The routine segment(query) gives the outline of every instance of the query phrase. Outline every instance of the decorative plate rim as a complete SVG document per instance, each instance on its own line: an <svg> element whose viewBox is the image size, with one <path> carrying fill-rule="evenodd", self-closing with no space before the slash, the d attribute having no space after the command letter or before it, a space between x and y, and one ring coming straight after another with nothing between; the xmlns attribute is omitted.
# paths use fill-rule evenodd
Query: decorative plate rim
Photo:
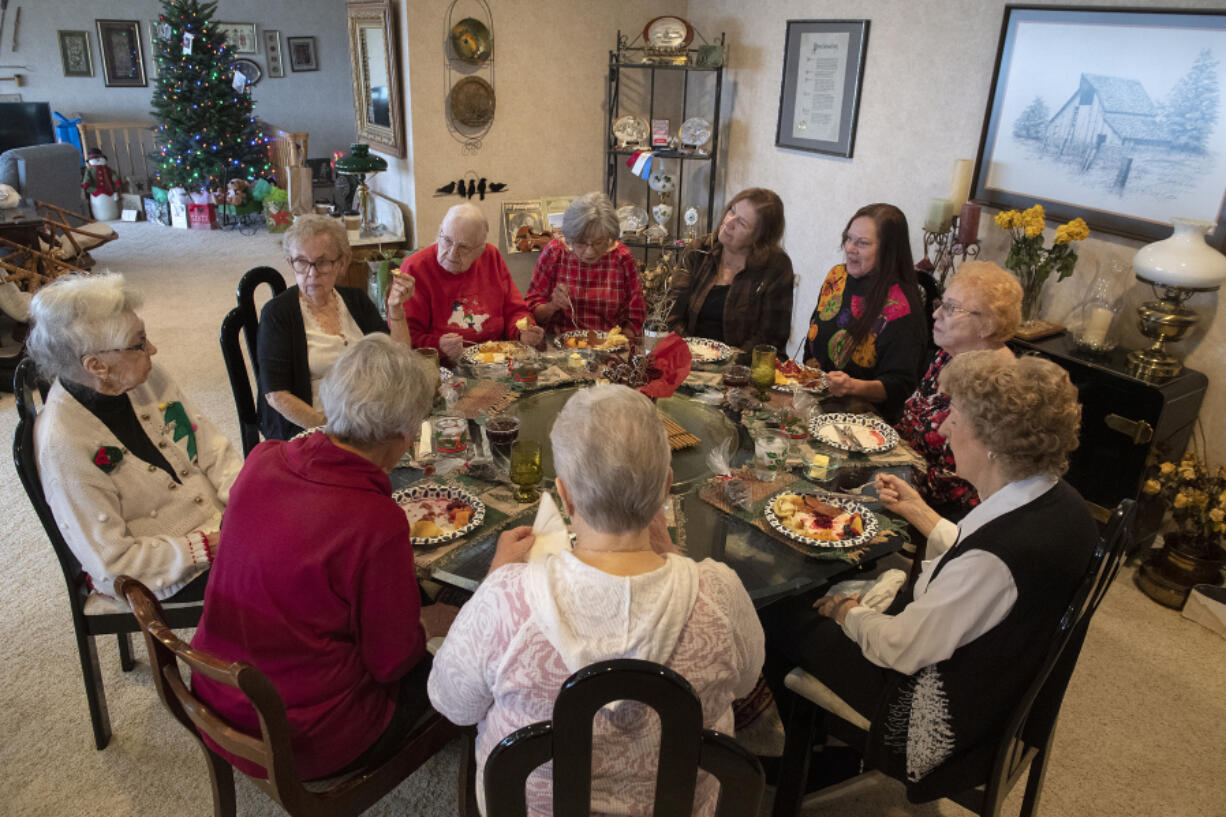
<svg viewBox="0 0 1226 817"><path fill-rule="evenodd" d="M438 545L464 536L473 531L483 523L486 510L486 505L467 489L456 486L432 484L426 485L419 484L400 489L392 494L392 498L403 510L405 501L412 501L420 499L431 498L431 494L466 501L473 509L473 515L467 524L460 528L440 536L428 537L409 537L413 547L428 547ZM425 494L422 496L413 496L413 494Z"/></svg>
<svg viewBox="0 0 1226 817"><path fill-rule="evenodd" d="M877 535L879 527L876 517L866 506L858 502L813 491L796 491L784 489L771 496L767 501L764 510L764 515L771 527L780 533L795 541L817 548L845 549L859 546L868 542ZM827 504L841 508L846 511L859 512L864 525L864 531L857 536L835 542L828 542L811 538L790 529L780 521L774 511L774 503L784 494L800 496L812 496Z"/></svg>
<svg viewBox="0 0 1226 817"><path fill-rule="evenodd" d="M558 336L563 340L564 347L573 351L578 351L580 347L565 347L565 339L573 337L581 337L586 339L590 331L594 331L598 337L602 339L607 338L609 332L600 330L585 330L578 329L565 331ZM602 349L594 347L584 347L594 351L614 351L628 348L630 339L623 335L627 342L613 347Z"/></svg>
<svg viewBox="0 0 1226 817"><path fill-rule="evenodd" d="M873 428L881 433L884 439L883 444L872 446L864 446L863 452L854 453L877 453L891 450L899 444L900 439L896 430L880 418L862 414L844 413L829 413L819 415L810 421L809 432L811 437L825 445L851 453L853 449L840 442L835 442L819 436L819 429L825 425L837 423L847 425L856 425Z"/></svg>
<svg viewBox="0 0 1226 817"><path fill-rule="evenodd" d="M713 339L697 337L685 338L687 345L695 344L713 348L721 353L721 357L708 359L707 358L695 359L695 362L706 364L712 364L723 363L730 359L733 353L733 349L727 344Z"/></svg>
<svg viewBox="0 0 1226 817"><path fill-rule="evenodd" d="M472 366L481 362L476 357L481 345L487 342L514 343L518 345L521 349L526 350L530 348L517 341L501 340L499 341L485 341L477 343L476 345L465 348L461 356L461 361ZM518 354L508 356L513 359L519 356Z"/></svg>
<svg viewBox="0 0 1226 817"><path fill-rule="evenodd" d="M641 142L645 139L650 136L650 127L647 121L641 117L633 114L627 114L618 118L614 123L612 127L612 135L623 142L627 140L618 134L619 125L628 120L637 123L641 125L642 137L636 141Z"/></svg>

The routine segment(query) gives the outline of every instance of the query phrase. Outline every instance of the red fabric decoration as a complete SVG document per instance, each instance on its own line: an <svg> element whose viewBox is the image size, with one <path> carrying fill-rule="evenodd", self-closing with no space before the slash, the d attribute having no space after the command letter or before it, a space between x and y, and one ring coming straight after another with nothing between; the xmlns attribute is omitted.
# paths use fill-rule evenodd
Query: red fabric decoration
<svg viewBox="0 0 1226 817"><path fill-rule="evenodd" d="M660 375L638 390L650 398L666 398L672 395L691 372L692 364L692 356L688 345L685 340L675 333L671 333L658 342L649 357L649 368L659 370Z"/></svg>

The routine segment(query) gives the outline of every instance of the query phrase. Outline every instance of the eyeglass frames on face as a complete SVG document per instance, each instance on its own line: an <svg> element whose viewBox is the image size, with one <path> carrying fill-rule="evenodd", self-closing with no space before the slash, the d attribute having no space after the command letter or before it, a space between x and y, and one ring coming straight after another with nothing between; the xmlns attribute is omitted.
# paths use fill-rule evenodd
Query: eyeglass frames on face
<svg viewBox="0 0 1226 817"><path fill-rule="evenodd" d="M131 346L101 350L94 352L90 352L86 353L81 356L82 360L90 354L97 355L112 352L129 352L133 351L146 352L150 343L147 336L142 338L140 342Z"/></svg>
<svg viewBox="0 0 1226 817"><path fill-rule="evenodd" d="M946 300L938 300L934 308L934 314L942 314L947 317L951 317L955 314L960 313L979 316L980 313L950 301Z"/></svg>
<svg viewBox="0 0 1226 817"><path fill-rule="evenodd" d="M469 254L481 248L480 246L471 245L459 243L444 234L440 233L437 238L437 242L440 248L445 252L449 252L453 250L465 255Z"/></svg>
<svg viewBox="0 0 1226 817"><path fill-rule="evenodd" d="M296 273L304 275L308 274L313 270L321 274L326 274L332 271L341 259L341 255L330 259L324 258L313 260L300 257L292 258L290 261L292 267Z"/></svg>

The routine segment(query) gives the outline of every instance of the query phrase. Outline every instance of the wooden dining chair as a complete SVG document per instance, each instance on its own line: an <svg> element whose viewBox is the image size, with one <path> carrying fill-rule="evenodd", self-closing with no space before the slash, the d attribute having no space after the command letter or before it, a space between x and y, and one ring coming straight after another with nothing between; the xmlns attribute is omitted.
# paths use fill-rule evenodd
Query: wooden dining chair
<svg viewBox="0 0 1226 817"><path fill-rule="evenodd" d="M552 719L523 727L500 741L487 759L484 776L486 817L524 817L527 813L525 784L529 775L543 763L553 761L553 816L572 817L590 814L594 716L605 705L618 700L636 700L653 708L660 718L661 732L653 814L658 815L689 815L692 811L699 767L717 778L721 787L715 817L756 815L764 787L764 774L757 758L729 736L702 727L702 704L689 683L675 671L655 663L634 659L619 659L595 663L575 673L563 685L555 701Z"/></svg>
<svg viewBox="0 0 1226 817"><path fill-rule="evenodd" d="M224 318L221 325L219 340L240 426L240 436L245 457L260 441L258 330L258 313L255 307L255 294L261 285L267 285L274 297L287 289L282 275L272 267L262 266L253 268L243 275L237 288L236 296L237 304ZM244 360L240 335L245 343L248 355Z"/></svg>
<svg viewBox="0 0 1226 817"><path fill-rule="evenodd" d="M343 817L360 814L390 792L457 735L460 729L432 710L420 720L385 761L330 780L306 783L299 776L291 747L292 735L282 698L267 677L250 663L225 661L194 648L176 636L166 622L160 603L141 582L123 575L116 580L117 590L127 599L145 637L155 687L164 705L202 747L208 767L216 817L234 817L236 810L233 766L201 740L203 733L224 750L265 770L265 776L248 778L293 817ZM180 673L179 660L195 674L240 690L258 715L260 735L249 734L228 723L208 703L197 697Z"/></svg>
<svg viewBox="0 0 1226 817"><path fill-rule="evenodd" d="M96 749L101 750L107 746L112 734L95 639L99 636L117 635L121 669L126 672L133 668L129 634L140 631L136 619L118 600L93 591L87 575L65 540L43 491L35 454L34 431L39 401L46 394L47 384L40 383L34 361L28 358L18 364L14 379L14 391L19 418L13 441L14 462L21 482L60 564L67 587L68 597ZM202 611L200 601L169 606L166 616L171 627L196 627Z"/></svg>
<svg viewBox="0 0 1226 817"><path fill-rule="evenodd" d="M1037 674L1013 707L998 738L992 768L981 784L948 798L982 817L998 817L1005 799L1024 772L1029 772L1020 815L1030 817L1036 813L1057 718L1091 620L1118 572L1126 544L1130 541L1136 514L1136 501L1124 498L1114 510L1102 532L1084 576L1058 624ZM860 750L866 746L870 724L813 676L798 667L786 676L785 683L795 694L787 728L787 740L772 817L790 817L799 813L813 745L830 733Z"/></svg>

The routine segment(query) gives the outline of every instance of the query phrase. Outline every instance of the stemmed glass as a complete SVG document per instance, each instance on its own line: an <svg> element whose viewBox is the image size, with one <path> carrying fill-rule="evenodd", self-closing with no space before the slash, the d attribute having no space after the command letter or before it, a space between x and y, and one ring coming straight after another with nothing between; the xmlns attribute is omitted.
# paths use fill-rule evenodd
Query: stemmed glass
<svg viewBox="0 0 1226 817"><path fill-rule="evenodd" d="M511 445L510 460L510 477L515 486L515 498L517 502L528 503L536 501L540 496L537 486L543 477L541 453L541 446L539 442L527 440L518 440Z"/></svg>

